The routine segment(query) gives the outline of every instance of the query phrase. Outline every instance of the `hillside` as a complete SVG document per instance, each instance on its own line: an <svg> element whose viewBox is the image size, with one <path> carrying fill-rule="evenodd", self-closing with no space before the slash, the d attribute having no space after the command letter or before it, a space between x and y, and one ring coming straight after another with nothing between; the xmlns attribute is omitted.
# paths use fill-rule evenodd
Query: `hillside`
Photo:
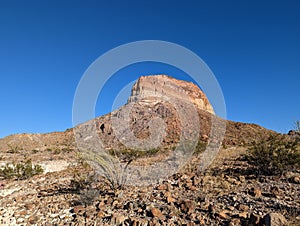
<svg viewBox="0 0 300 226"><path fill-rule="evenodd" d="M0 163L3 167L7 164L20 163L30 158L33 164L42 166L45 172L25 179L0 177L0 225L233 225L288 225L300 225L300 172L298 168L287 171L279 175L259 173L258 168L246 159L245 155L252 144L278 134L258 125L225 120L216 116L212 107L204 93L193 83L182 81L163 75L143 76L136 82L126 105L115 111L62 132L56 132L44 134L17 134L0 139ZM146 168L177 156L175 154L178 143L197 137L194 152L180 165L178 170L164 178L158 178L154 184L144 184L138 176L129 183L119 187L112 183L111 178L99 177L93 174L92 163L83 158L86 148L89 155L92 149L104 151L128 167L129 176L137 175L135 168ZM199 166L204 160L207 145L217 143L219 134L211 132L220 130L226 125L225 135L220 144L221 148L211 165L205 170L199 170ZM147 172L136 170L144 176ZM283 135L284 139L292 139L287 135ZM99 138L102 142L101 147L97 143ZM159 141L158 147L152 144Z"/></svg>

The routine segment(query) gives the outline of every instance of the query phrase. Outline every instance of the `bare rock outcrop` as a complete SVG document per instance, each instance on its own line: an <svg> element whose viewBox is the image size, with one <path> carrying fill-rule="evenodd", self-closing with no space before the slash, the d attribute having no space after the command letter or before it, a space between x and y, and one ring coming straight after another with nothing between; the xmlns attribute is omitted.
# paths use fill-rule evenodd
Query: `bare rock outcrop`
<svg viewBox="0 0 300 226"><path fill-rule="evenodd" d="M135 84L132 89L132 93L128 101L129 102L136 102L139 100L152 101L153 97L166 97L170 98L171 97L176 98L190 102L194 103L196 107L202 110L208 111L209 113L214 114L214 110L206 96L200 89L198 86L191 82L184 81L175 79L166 75L155 75L151 76L141 76Z"/></svg>

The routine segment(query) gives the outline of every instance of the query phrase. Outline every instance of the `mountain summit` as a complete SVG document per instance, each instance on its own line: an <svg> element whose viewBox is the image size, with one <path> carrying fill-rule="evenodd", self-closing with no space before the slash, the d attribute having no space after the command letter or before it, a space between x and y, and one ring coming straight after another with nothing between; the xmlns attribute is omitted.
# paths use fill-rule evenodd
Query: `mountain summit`
<svg viewBox="0 0 300 226"><path fill-rule="evenodd" d="M198 108L207 111L212 114L214 114L214 110L203 91L196 85L194 83L176 79L166 75L153 75L149 76L141 76L134 85L132 89L131 97L130 97L128 102L136 102L142 99L142 100L151 102L153 100L153 96L160 97L171 97L175 98L184 99L194 104Z"/></svg>

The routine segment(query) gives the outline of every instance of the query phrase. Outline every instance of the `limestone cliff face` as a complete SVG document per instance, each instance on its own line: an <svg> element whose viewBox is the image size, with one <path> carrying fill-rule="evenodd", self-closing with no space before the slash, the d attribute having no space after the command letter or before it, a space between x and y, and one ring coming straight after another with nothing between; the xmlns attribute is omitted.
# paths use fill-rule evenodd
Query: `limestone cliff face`
<svg viewBox="0 0 300 226"><path fill-rule="evenodd" d="M129 103L134 102L140 101L142 100L146 102L151 101L157 97L168 97L177 98L181 100L193 102L197 108L208 112L215 115L213 108L209 102L205 94L200 90L198 86L191 82L184 81L175 79L171 77L164 75L152 75L150 76L141 76L135 84L132 89L132 93L128 101Z"/></svg>

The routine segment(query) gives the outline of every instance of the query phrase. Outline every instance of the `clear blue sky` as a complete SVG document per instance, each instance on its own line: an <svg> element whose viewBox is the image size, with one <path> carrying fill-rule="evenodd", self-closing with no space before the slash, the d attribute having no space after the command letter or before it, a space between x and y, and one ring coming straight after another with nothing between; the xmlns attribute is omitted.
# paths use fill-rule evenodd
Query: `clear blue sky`
<svg viewBox="0 0 300 226"><path fill-rule="evenodd" d="M292 126L294 121L300 118L299 92L300 76L300 1L188 1L81 1L71 0L25 1L3 0L0 3L0 102L1 106L0 121L0 137L15 133L62 131L72 126L72 103L77 84L88 66L99 56L112 48L125 43L140 40L150 39L170 41L186 47L198 54L209 66L216 76L222 88L226 102L228 120L257 123L267 128L286 133ZM116 75L106 86L96 107L96 114L100 115L110 111L114 97L125 84L136 79L140 75L162 73L170 74L177 78L186 78L185 74L180 71L158 63L143 63L127 67Z"/></svg>

